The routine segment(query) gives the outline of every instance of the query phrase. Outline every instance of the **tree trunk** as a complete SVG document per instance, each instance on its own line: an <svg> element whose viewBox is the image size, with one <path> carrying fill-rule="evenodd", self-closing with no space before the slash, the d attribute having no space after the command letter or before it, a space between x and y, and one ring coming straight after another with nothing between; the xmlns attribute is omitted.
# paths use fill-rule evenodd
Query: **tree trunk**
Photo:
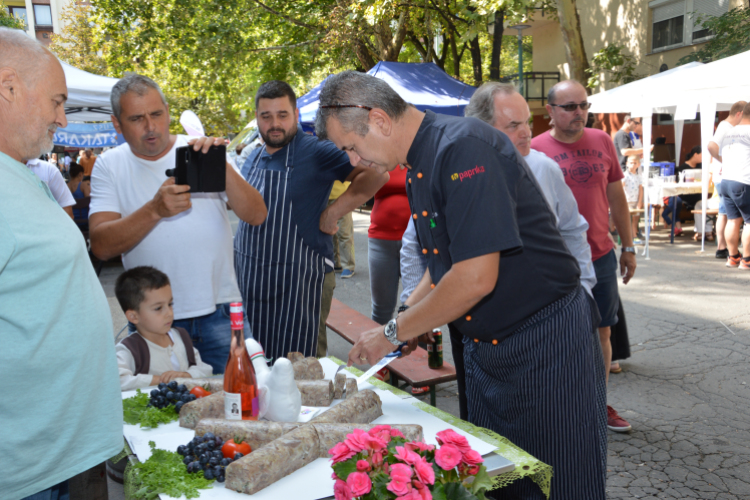
<svg viewBox="0 0 750 500"><path fill-rule="evenodd" d="M453 64L453 71L455 79L460 79L460 59L458 53L455 34L454 30L449 30L449 40L452 58Z"/></svg>
<svg viewBox="0 0 750 500"><path fill-rule="evenodd" d="M587 80L586 71L589 67L581 32L580 20L576 6L576 0L557 0L558 15L566 50L566 55L570 70L570 77L585 86Z"/></svg>
<svg viewBox="0 0 750 500"><path fill-rule="evenodd" d="M498 81L500 78L500 62L502 43L503 32L504 28L503 25L505 10L497 10L495 14L491 58L489 78L491 80Z"/></svg>
<svg viewBox="0 0 750 500"><path fill-rule="evenodd" d="M370 53L366 45L361 39L356 39L353 41L354 51L363 68L367 71L376 65L376 62Z"/></svg>
<svg viewBox="0 0 750 500"><path fill-rule="evenodd" d="M469 42L469 48L472 58L472 62L475 84L477 86L481 85L483 80L482 73L482 60L481 51L479 43L479 36L478 34Z"/></svg>

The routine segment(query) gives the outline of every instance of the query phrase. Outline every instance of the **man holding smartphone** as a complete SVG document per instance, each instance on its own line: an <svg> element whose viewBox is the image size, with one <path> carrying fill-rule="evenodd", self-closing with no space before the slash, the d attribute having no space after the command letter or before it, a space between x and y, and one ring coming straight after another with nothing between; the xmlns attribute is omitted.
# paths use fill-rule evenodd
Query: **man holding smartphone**
<svg viewBox="0 0 750 500"><path fill-rule="evenodd" d="M126 143L97 157L91 180L90 235L93 254L105 261L121 253L125 269L146 265L155 267L169 276L174 296L174 325L187 329L202 358L213 367L214 373L223 373L228 353L230 337L229 303L241 300L235 276L232 252L232 234L227 213L227 203L240 219L251 225L260 225L268 214L263 199L230 165L226 165L226 191L222 193L190 193L188 185L177 185L173 177L167 177L165 170L175 168L175 148L190 145L206 154L212 145L224 144L222 139L204 138L189 140L186 136L169 134L170 117L168 105L158 85L148 77L132 74L120 80L112 89L111 99L113 114L111 118L116 130L124 136ZM246 322L246 334L251 334Z"/></svg>

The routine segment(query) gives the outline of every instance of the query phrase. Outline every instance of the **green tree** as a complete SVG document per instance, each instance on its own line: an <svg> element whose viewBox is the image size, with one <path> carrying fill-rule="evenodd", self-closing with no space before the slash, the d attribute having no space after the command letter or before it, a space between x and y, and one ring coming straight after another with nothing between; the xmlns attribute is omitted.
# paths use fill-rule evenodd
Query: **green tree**
<svg viewBox="0 0 750 500"><path fill-rule="evenodd" d="M567 61L569 65L571 79L575 80L582 83L587 81L587 72L589 65L584 46L581 31L579 14L577 9L576 0L556 0L558 12L558 16L565 45Z"/></svg>
<svg viewBox="0 0 750 500"><path fill-rule="evenodd" d="M750 7L739 7L731 10L719 17L703 16L697 16L696 22L705 29L709 30L713 37L698 50L680 59L677 65L681 65L696 61L707 63L747 51L750 46Z"/></svg>
<svg viewBox="0 0 750 500"><path fill-rule="evenodd" d="M629 83L644 77L635 72L636 63L633 56L623 53L624 47L616 44L610 44L596 53L592 58L590 67L586 71L588 76L587 87L593 89L599 86L602 73L608 77L609 82L617 85Z"/></svg>
<svg viewBox="0 0 750 500"><path fill-rule="evenodd" d="M72 2L62 9L60 19L64 27L61 33L52 35L49 49L62 60L75 67L91 73L107 76L108 72L106 61L96 50L95 43L94 25L91 21L91 6Z"/></svg>
<svg viewBox="0 0 750 500"><path fill-rule="evenodd" d="M10 14L9 11L4 2L0 1L0 27L4 27L25 30L25 25L22 20Z"/></svg>

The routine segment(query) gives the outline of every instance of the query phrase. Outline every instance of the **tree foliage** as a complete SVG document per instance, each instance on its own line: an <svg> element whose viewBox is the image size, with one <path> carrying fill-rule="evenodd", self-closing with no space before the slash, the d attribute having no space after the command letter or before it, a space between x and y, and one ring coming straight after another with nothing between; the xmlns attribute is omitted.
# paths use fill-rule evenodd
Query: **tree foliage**
<svg viewBox="0 0 750 500"><path fill-rule="evenodd" d="M587 87L593 89L599 86L602 74L608 77L608 81L616 85L625 84L639 79L643 77L635 72L636 64L635 59L630 55L623 53L624 47L616 44L610 44L593 55L590 66L586 71L588 76Z"/></svg>
<svg viewBox="0 0 750 500"><path fill-rule="evenodd" d="M698 16L696 22L704 28L710 31L715 36L698 50L680 59L677 65L681 65L696 61L707 63L747 51L750 46L750 7L737 7L718 17Z"/></svg>
<svg viewBox="0 0 750 500"><path fill-rule="evenodd" d="M10 14L4 2L0 1L0 27L4 27L25 30L25 24L22 20Z"/></svg>
<svg viewBox="0 0 750 500"><path fill-rule="evenodd" d="M502 30L493 37L486 28L499 17L512 23L528 15L528 8L541 4L538 0L296 0L119 0L91 0L92 10L89 16L95 51L100 51L105 65L104 74L119 77L130 71L148 75L162 86L174 115L191 108L202 119L208 133L225 134L242 126L242 115L252 111L254 93L262 82L272 79L286 80L301 95L320 82L328 74L347 69L368 70L379 61L433 62L457 78L477 84L487 79L493 59L499 67L492 70L492 78L517 72L517 37L502 36Z"/></svg>
<svg viewBox="0 0 750 500"><path fill-rule="evenodd" d="M62 9L60 19L65 28L61 34L52 34L49 49L62 60L75 67L94 74L106 75L108 71L106 60L96 52L93 25L91 21L91 7L87 5L78 5L72 2Z"/></svg>

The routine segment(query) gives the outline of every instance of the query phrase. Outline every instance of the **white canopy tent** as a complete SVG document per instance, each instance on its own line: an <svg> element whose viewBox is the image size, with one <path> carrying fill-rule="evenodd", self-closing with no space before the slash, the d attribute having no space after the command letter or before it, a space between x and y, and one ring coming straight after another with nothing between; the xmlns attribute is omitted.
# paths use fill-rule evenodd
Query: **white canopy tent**
<svg viewBox="0 0 750 500"><path fill-rule="evenodd" d="M685 74L705 66L703 63L693 62L615 88L607 91L592 95L588 99L591 104L590 113L628 113L634 116L648 118L643 120L643 135L642 142L646 148L651 142L651 133L652 125L651 120L652 108L648 108L644 103L650 103L655 88L668 88L672 89L678 87L685 78ZM674 124L675 128L675 150L677 163L679 163L683 129L684 125L684 118L675 116ZM644 155L644 206L648 208L648 194L645 188L648 184L648 175L650 164L650 155ZM644 211L646 228L646 240L644 254L649 259L649 238L650 234L649 213L648 209ZM659 113L676 114L676 106L659 106L655 111ZM648 109L646 117L645 109Z"/></svg>
<svg viewBox="0 0 750 500"><path fill-rule="evenodd" d="M65 74L68 91L68 99L65 105L65 110L68 120L72 122L86 122L109 121L111 113L110 94L113 87L119 79L95 75L76 68L60 60Z"/></svg>
<svg viewBox="0 0 750 500"><path fill-rule="evenodd" d="M629 84L633 86L639 84L633 94L626 94L623 90L627 85L591 97L592 112L627 112L634 116L643 117L643 145L650 144L652 135L651 120L654 113L674 113L676 152L679 162L679 150L681 143L684 120L695 119L697 111L701 113L701 140L702 150L706 152L713 135L716 112L729 110L734 102L741 100L750 100L750 50L730 57L706 64L693 63ZM705 228L709 176L709 161L703 161L702 189L703 208L702 217ZM647 179L650 163L650 155L644 155L644 180ZM617 99L622 101L622 106L616 111L612 102L617 101L611 96L620 89ZM702 252L705 248L705 231L703 233ZM644 252L648 257L648 238ZM596 106L597 101L601 101L601 107ZM645 86L642 82L649 82Z"/></svg>

